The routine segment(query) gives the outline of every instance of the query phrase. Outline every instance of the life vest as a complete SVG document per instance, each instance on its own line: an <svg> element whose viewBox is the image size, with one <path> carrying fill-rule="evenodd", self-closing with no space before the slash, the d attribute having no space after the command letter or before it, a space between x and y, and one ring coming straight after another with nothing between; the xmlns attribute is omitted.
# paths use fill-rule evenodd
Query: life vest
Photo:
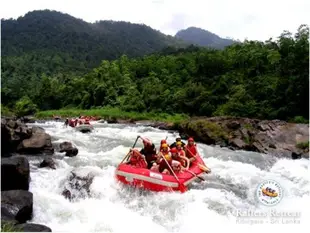
<svg viewBox="0 0 310 233"><path fill-rule="evenodd" d="M147 164L145 160L139 152L135 150L134 151L133 149L132 154L129 161L132 166L140 168L147 168Z"/></svg>
<svg viewBox="0 0 310 233"><path fill-rule="evenodd" d="M197 153L196 144L195 144L191 146L187 145L186 148L186 155L189 159L190 158L194 157Z"/></svg>
<svg viewBox="0 0 310 233"><path fill-rule="evenodd" d="M167 161L168 163L171 167L172 159L172 158L169 152L165 152L167 153L162 153L162 154L166 159L166 161L162 158L159 164L159 172L161 172L166 169L170 170L169 166L167 165Z"/></svg>
<svg viewBox="0 0 310 233"><path fill-rule="evenodd" d="M177 149L178 152L180 156L185 156L185 151L181 148L182 149Z"/></svg>
<svg viewBox="0 0 310 233"><path fill-rule="evenodd" d="M150 163L153 161L154 161L158 158L156 158L156 153L155 146L153 143L152 145L144 147L140 152L140 153L144 155L147 162Z"/></svg>
<svg viewBox="0 0 310 233"><path fill-rule="evenodd" d="M70 125L68 126L75 127L75 120L71 120L73 119L69 120L68 124Z"/></svg>

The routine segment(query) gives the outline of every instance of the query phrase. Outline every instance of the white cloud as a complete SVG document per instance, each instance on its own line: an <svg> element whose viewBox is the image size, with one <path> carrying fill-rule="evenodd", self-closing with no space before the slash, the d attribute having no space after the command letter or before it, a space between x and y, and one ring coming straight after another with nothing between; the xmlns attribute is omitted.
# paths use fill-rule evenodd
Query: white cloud
<svg viewBox="0 0 310 233"><path fill-rule="evenodd" d="M288 30L294 33L300 24L305 23L309 23L308 13L310 8L310 0L304 0L240 0L163 0L90 0L86 1L76 0L30 0L24 1L10 0L3 3L0 10L1 18L16 18L34 10L48 9L60 11L85 20L89 22L93 22L97 20L120 20L129 21L135 23L143 23L163 32L164 33L174 35L178 30L193 26L204 28L223 37L227 36L242 40L245 38L260 40L265 40L271 37L278 37L283 30Z"/></svg>

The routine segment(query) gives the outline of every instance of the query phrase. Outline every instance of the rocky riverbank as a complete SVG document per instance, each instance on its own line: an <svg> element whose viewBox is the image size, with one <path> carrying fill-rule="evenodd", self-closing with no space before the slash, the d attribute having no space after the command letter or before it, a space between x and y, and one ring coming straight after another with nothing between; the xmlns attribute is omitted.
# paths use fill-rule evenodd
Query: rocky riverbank
<svg viewBox="0 0 310 233"><path fill-rule="evenodd" d="M27 223L27 221L32 219L33 211L33 195L29 190L29 185L31 178L30 166L27 157L29 155L41 156L43 160L39 166L41 168L46 167L56 170L55 161L51 158L55 151L64 152L66 156L72 157L77 155L78 151L70 142L63 142L58 145L52 143L52 139L50 135L46 133L44 129L39 127L28 128L24 123L19 120L5 119L1 119L1 205L1 231L41 232L52 232L50 228L44 225L32 223Z"/></svg>
<svg viewBox="0 0 310 233"><path fill-rule="evenodd" d="M211 145L218 145L235 150L243 150L252 151L269 154L279 157L283 157L295 159L302 158L309 158L309 124L298 124L277 120L261 120L244 118L226 117L214 117L212 118L194 118L188 121L181 123L178 127L179 133L185 137L192 136L198 141Z"/></svg>
<svg viewBox="0 0 310 233"><path fill-rule="evenodd" d="M304 158L309 158L309 124L304 124L288 123L288 122L277 120L262 120L245 118L231 117L213 117L211 118L201 117L199 118L193 118L178 124L160 122L156 122L124 120L114 120L109 123L128 123L132 124L137 123L143 124L160 129L167 130L174 130L179 131L180 135L185 139L189 137L194 137L197 142L201 142L210 145L218 145L222 147L227 147L233 150L243 150L269 154L275 156L295 159Z"/></svg>

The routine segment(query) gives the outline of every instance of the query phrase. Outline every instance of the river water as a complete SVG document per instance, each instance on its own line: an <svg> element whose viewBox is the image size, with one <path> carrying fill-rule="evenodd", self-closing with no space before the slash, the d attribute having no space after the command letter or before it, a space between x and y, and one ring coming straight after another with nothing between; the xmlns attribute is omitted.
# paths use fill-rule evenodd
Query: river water
<svg viewBox="0 0 310 233"><path fill-rule="evenodd" d="M203 177L207 180L193 183L190 190L184 194L176 193L153 193L129 188L117 183L114 177L115 168L130 148L138 135L149 137L158 146L160 140L168 136L168 142L172 144L177 134L140 125L122 125L102 123L94 123L95 129L91 134L82 134L69 127L64 129L62 122L50 122L33 124L43 127L52 137L55 144L64 141L71 141L79 150L79 154L75 157L70 158L61 153L57 153L53 156L56 161L57 170L37 167L42 158L30 157L31 171L30 191L34 193L34 212L32 222L45 224L51 228L53 232L115 232L120 233L133 232L137 233L154 232L159 233L178 232L187 233L196 231L207 232L216 229L226 228L230 231L234 229L246 229L278 230L282 228L302 231L310 216L309 211L310 176L308 168L309 160L303 159L299 160L277 159L269 155L242 151L231 151L227 149L198 144L198 149L206 164L212 169L212 173ZM91 173L96 175L90 187L91 197L87 198L78 198L71 202L61 195L72 171L80 175ZM259 183L269 179L277 181L283 189L283 198L280 203L273 207L263 205L257 200L256 191ZM269 213L270 209L279 213L295 213L299 214L296 218L290 217L277 218L249 216L254 212L260 214ZM238 217L237 214L247 210L247 217ZM143 143L139 142L136 147L141 147Z"/></svg>

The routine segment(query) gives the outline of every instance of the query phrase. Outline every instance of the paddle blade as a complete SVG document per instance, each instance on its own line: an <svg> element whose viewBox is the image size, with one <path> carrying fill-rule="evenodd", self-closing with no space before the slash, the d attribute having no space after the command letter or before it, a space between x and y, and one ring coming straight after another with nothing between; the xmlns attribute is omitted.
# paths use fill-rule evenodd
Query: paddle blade
<svg viewBox="0 0 310 233"><path fill-rule="evenodd" d="M211 173L211 169L210 169L207 167L203 165L199 164L198 163L199 168L203 171L207 173Z"/></svg>
<svg viewBox="0 0 310 233"><path fill-rule="evenodd" d="M185 193L187 191L187 187L183 184L180 183L179 185L179 189L181 193Z"/></svg>

